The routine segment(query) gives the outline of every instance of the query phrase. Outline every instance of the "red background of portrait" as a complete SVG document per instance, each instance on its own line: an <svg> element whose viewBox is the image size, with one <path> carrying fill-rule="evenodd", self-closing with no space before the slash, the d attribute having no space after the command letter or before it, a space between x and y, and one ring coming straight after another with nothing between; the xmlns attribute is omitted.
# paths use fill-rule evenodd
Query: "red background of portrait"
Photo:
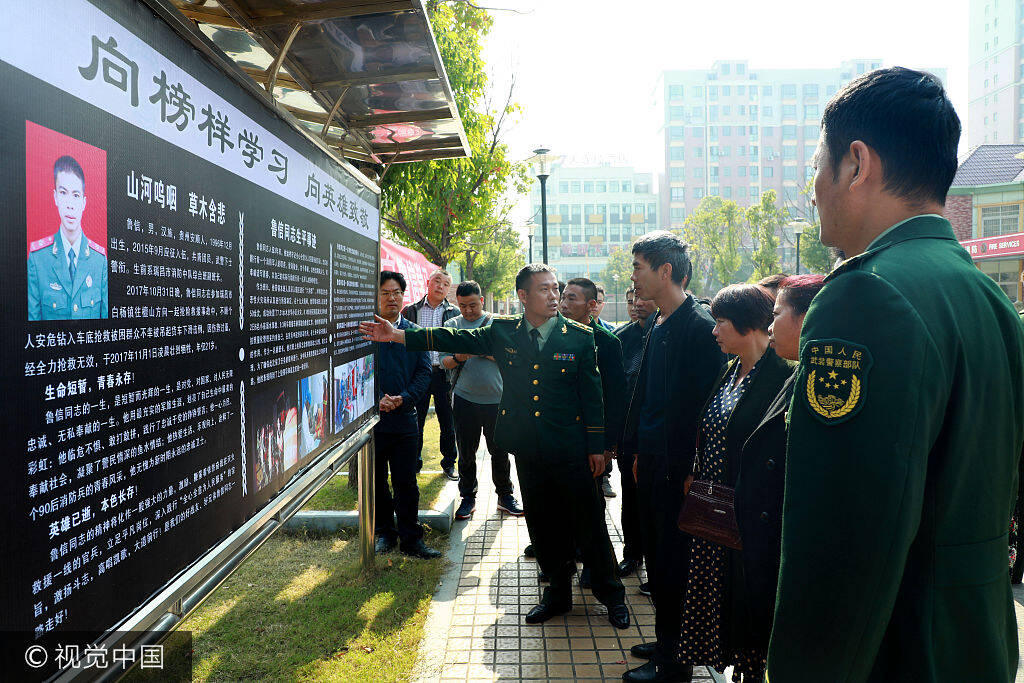
<svg viewBox="0 0 1024 683"><path fill-rule="evenodd" d="M85 237L107 249L107 180L106 151L26 120L26 256L32 242L55 234L60 226L60 220L53 198L54 185L53 174L53 165L60 156L69 155L76 159L83 169L85 176L85 192L87 203L81 220Z"/></svg>

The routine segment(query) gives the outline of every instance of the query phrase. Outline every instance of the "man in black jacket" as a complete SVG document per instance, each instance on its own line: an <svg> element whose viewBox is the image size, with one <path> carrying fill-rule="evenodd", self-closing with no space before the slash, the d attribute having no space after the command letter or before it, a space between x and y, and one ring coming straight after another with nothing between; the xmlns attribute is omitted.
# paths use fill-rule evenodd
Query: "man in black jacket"
<svg viewBox="0 0 1024 683"><path fill-rule="evenodd" d="M427 352L409 353L403 346L389 342L376 344L376 377L375 388L381 420L374 428L375 446L375 461L376 553L391 551L400 540L400 550L405 554L426 559L440 556L440 552L423 544L423 529L418 522L419 494L417 481L419 436L417 429L417 404L426 393L430 378L430 366ZM380 315L400 329L415 328L399 313L406 285L404 277L398 272L384 271L380 275L379 298ZM391 475L391 489L388 485L389 468Z"/></svg>
<svg viewBox="0 0 1024 683"><path fill-rule="evenodd" d="M447 478L454 481L459 479L455 469L457 458L456 439L452 409L451 388L445 368L441 364L438 352L429 352L431 370L429 388L417 405L418 425L420 444L420 456L422 460L422 439L431 397L433 398L440 431L441 467ZM461 314L446 298L452 283L451 277L444 269L437 269L428 278L426 295L415 303L405 307L402 313L403 318L420 327L438 327Z"/></svg>
<svg viewBox="0 0 1024 683"><path fill-rule="evenodd" d="M681 615L689 559L690 537L677 529L676 521L684 495L683 482L692 469L699 413L726 360L712 334L715 322L705 308L684 292L692 276L692 265L683 239L666 231L655 231L633 243L633 281L637 296L654 300L659 310L653 326L646 336L637 381L626 415L626 442L637 442L636 476L645 549L648 554L648 572L655 609L655 642L639 644L630 649L634 656L651 659L646 665L627 671L622 678L627 681L690 681L693 669L678 662Z"/></svg>
<svg viewBox="0 0 1024 683"><path fill-rule="evenodd" d="M640 569L644 555L642 532L640 524L636 485L633 470L637 449L635 443L627 443L622 439L618 451L620 482L622 492L621 527L623 538L623 558L618 567L619 576L626 576ZM621 343L626 384L625 402L629 400L636 385L642 356L645 337L654 322L655 305L653 301L636 297L635 288L631 286L626 293L631 321L617 328L614 333Z"/></svg>

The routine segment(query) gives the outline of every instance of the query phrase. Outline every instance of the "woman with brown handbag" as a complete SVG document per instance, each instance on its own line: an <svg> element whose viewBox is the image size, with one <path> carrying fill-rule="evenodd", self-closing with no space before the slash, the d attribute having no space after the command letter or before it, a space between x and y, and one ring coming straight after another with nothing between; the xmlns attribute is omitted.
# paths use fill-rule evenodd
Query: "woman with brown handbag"
<svg viewBox="0 0 1024 683"><path fill-rule="evenodd" d="M746 485L759 486L757 481L740 483L743 447L790 376L794 367L769 348L768 326L772 323L773 297L763 286L745 284L726 287L716 295L710 308L716 324L713 332L723 352L737 356L726 367L702 411L693 475L687 480L688 492L680 517L680 528L693 534L683 613L680 649L683 664L710 666L721 672L732 666L734 681L762 681L769 639L752 632L744 574L744 535L736 519L743 516ZM785 443L780 443L778 461L783 459Z"/></svg>

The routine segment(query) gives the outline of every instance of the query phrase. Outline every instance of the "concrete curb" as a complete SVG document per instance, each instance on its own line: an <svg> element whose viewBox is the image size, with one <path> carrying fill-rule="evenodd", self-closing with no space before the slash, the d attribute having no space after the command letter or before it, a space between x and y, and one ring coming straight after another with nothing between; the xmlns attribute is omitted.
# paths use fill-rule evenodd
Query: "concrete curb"
<svg viewBox="0 0 1024 683"><path fill-rule="evenodd" d="M305 529L330 532L342 529L358 529L358 513L354 511L331 510L327 511L299 510L283 527L290 530ZM421 509L418 514L419 522L441 533L449 533L452 527L456 505L460 499L456 482L448 481L440 492L438 502L433 509Z"/></svg>

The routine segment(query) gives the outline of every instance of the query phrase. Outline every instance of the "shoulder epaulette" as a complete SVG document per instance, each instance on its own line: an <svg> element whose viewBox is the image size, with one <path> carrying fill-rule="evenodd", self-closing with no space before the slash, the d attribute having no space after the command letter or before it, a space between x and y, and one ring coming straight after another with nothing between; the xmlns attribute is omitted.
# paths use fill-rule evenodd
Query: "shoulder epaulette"
<svg viewBox="0 0 1024 683"><path fill-rule="evenodd" d="M106 249L101 245L97 243L90 239L89 238L88 244L91 249L105 256L106 256Z"/></svg>
<svg viewBox="0 0 1024 683"><path fill-rule="evenodd" d="M492 322L505 321L516 321L520 319L520 316L516 315L498 314L492 314Z"/></svg>
<svg viewBox="0 0 1024 683"><path fill-rule="evenodd" d="M37 251L46 247L50 246L54 243L55 235L50 235L46 237L32 242L31 242L29 247L29 251L32 252Z"/></svg>
<svg viewBox="0 0 1024 683"><path fill-rule="evenodd" d="M593 331L591 327L578 322L567 318L567 323L571 326L577 329L588 333L593 334Z"/></svg>

